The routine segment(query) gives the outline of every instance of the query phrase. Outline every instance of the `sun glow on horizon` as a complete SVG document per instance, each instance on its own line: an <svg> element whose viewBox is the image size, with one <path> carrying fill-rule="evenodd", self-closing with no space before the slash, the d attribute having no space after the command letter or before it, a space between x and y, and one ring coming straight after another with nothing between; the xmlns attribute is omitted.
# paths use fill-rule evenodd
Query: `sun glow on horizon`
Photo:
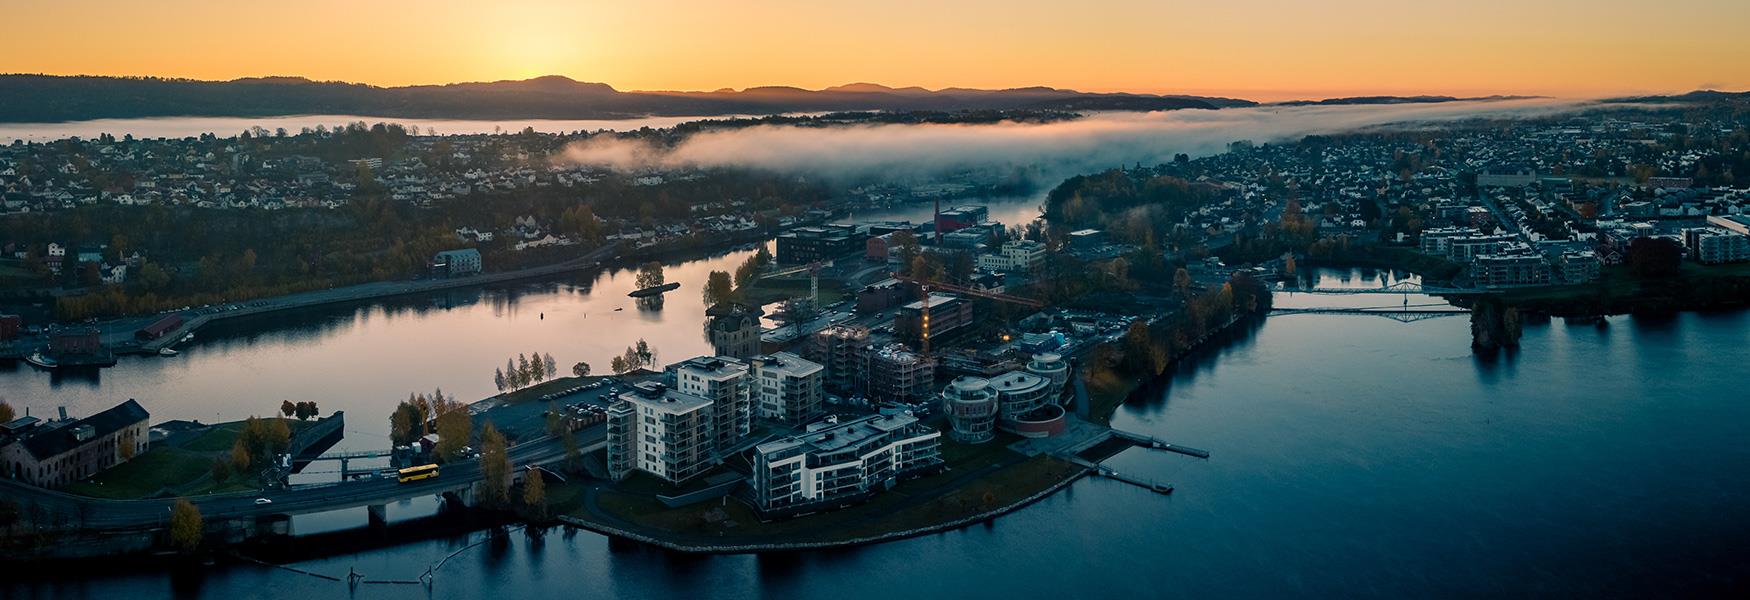
<svg viewBox="0 0 1750 600"><path fill-rule="evenodd" d="M780 84L815 89L859 81L896 86L1001 88L1040 85L1092 91L1229 95L1262 100L1380 94L1599 96L1607 94L1750 88L1750 21L1750 3L1739 0L1670 0L1654 8L1627 0L1477 0L1464 7L1378 0L1193 2L1174 0L1109 0L1073 10L1045 0L966 0L950 3L896 0L876 9L856 2L771 0L731 5L693 0L652 0L636 3L509 1L483 6L459 0L352 2L313 0L296 4L171 0L155 3L92 0L73 3L33 2L9 8L10 31L0 38L0 72L161 76L221 79L277 74L393 86L563 76L629 90L707 90ZM141 36L90 32L145 31Z"/></svg>

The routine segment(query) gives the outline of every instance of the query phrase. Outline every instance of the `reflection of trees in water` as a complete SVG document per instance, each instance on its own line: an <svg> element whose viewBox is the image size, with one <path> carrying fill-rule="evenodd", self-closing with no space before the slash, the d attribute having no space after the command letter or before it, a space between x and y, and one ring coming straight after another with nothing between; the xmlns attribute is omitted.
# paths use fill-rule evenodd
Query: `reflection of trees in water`
<svg viewBox="0 0 1750 600"><path fill-rule="evenodd" d="M56 368L50 372L50 381L51 387L60 387L64 385L74 385L83 384L89 387L97 387L101 381L101 367L73 366Z"/></svg>
<svg viewBox="0 0 1750 600"><path fill-rule="evenodd" d="M1193 383L1198 375L1211 371L1229 354L1246 350L1254 344L1258 333L1269 320L1261 318L1241 319L1230 327L1210 337L1205 343L1190 351L1169 367L1164 374L1145 383L1125 399L1125 404L1138 404L1158 408L1167 404L1169 390L1176 385L1187 385Z"/></svg>
<svg viewBox="0 0 1750 600"><path fill-rule="evenodd" d="M640 310L650 312L656 312L662 309L664 302L664 297L660 294L635 299L635 303Z"/></svg>

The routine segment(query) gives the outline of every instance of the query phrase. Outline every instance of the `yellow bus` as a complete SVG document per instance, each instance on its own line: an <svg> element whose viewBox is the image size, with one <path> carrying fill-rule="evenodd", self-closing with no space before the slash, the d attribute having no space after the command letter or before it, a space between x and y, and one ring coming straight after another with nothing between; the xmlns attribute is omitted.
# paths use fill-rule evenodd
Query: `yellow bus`
<svg viewBox="0 0 1750 600"><path fill-rule="evenodd" d="M398 481L403 484L424 479L433 478L439 476L439 467L435 464L428 464L426 465L416 466L405 468L398 470Z"/></svg>

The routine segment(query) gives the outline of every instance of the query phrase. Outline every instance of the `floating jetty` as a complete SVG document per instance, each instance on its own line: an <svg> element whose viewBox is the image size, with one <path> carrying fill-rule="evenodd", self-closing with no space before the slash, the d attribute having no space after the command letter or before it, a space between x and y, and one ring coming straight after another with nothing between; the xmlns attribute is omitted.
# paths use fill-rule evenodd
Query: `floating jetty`
<svg viewBox="0 0 1750 600"><path fill-rule="evenodd" d="M1209 451L1169 443L1154 437L1112 429L1112 436L1128 440L1137 445L1186 455L1204 459L1208 459L1210 455Z"/></svg>
<svg viewBox="0 0 1750 600"><path fill-rule="evenodd" d="M1162 495L1169 495L1175 490L1171 484L1158 482L1153 480L1145 480L1120 473L1104 466L1100 466L1095 469L1095 473L1104 477L1143 488Z"/></svg>
<svg viewBox="0 0 1750 600"><path fill-rule="evenodd" d="M638 289L626 294L631 297L640 298L659 295L677 289L682 285L678 282L671 282L666 284Z"/></svg>

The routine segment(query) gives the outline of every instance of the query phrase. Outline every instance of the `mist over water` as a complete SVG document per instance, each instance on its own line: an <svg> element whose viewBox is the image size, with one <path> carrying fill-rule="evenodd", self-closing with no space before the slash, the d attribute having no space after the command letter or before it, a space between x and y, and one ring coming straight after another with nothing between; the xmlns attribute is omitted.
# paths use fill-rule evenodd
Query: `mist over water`
<svg viewBox="0 0 1750 600"><path fill-rule="evenodd" d="M1232 141L1276 142L1312 134L1333 133L1400 124L1408 126L1476 118L1530 118L1583 110L1596 104L1588 101L1532 99L1421 104L1275 107L1153 112L1102 112L1079 119L1046 123L950 124L896 124L819 127L769 125L696 133L670 148L640 140L599 137L571 144L556 160L628 170L698 167L745 167L818 176L865 177L925 177L982 168L1035 167L1054 178L1136 163L1155 164L1171 160L1175 154L1206 155L1220 152Z"/></svg>

